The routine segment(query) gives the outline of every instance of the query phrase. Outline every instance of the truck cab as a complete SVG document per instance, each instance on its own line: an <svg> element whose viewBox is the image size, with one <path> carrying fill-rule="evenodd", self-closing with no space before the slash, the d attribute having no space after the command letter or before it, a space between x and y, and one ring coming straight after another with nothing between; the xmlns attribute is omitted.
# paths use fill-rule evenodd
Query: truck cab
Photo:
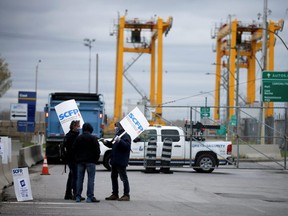
<svg viewBox="0 0 288 216"><path fill-rule="evenodd" d="M59 147L64 138L65 134L62 128L55 109L55 106L59 104L64 101L68 100L75 99L76 102L84 122L88 122L92 125L93 129L93 134L99 138L103 137L104 121L103 123L104 109L104 103L102 99L101 95L93 93L87 93L65 92L58 92L49 94L48 102L44 108L45 115L46 155L49 162L58 162L60 159L60 149Z"/></svg>

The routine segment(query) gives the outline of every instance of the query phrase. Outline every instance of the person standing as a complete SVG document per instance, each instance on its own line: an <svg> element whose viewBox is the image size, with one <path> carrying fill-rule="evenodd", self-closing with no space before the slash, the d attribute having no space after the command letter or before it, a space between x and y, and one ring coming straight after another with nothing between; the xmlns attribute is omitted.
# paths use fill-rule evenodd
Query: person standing
<svg viewBox="0 0 288 216"><path fill-rule="evenodd" d="M131 138L128 133L121 134L125 132L123 128L119 122L116 123L115 124L115 130L116 134L115 138L111 141L103 141L103 144L110 148L112 148L111 159L110 164L111 162L111 171L112 191L112 195L108 197L105 198L105 200L113 200L126 201L130 201L130 187L126 168L127 168L130 155L131 145ZM124 192L123 196L119 199L119 193L118 176L119 174L120 178L123 183L123 188ZM120 139L120 135L122 135L121 137Z"/></svg>
<svg viewBox="0 0 288 216"><path fill-rule="evenodd" d="M100 202L100 200L97 200L94 195L94 185L96 170L96 164L99 159L100 155L100 149L97 136L92 135L93 129L90 123L84 123L82 129L83 133L77 137L74 143L73 149L75 153L75 157L77 165L77 185L76 202L81 202L81 196L83 188L83 183L86 170L88 175L87 190L86 194L87 196L86 202L90 203L91 202Z"/></svg>
<svg viewBox="0 0 288 216"><path fill-rule="evenodd" d="M76 192L77 172L77 168L74 156L73 148L73 144L79 134L80 122L79 120L72 120L70 124L70 128L69 132L65 135L63 143L64 151L65 173L66 171L66 164L68 165L69 171L66 185L66 189L64 199L66 200L75 199Z"/></svg>

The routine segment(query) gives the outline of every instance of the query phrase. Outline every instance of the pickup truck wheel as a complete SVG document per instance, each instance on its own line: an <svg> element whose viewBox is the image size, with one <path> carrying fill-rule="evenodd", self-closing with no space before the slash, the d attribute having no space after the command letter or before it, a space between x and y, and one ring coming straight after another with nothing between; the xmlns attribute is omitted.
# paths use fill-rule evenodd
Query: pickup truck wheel
<svg viewBox="0 0 288 216"><path fill-rule="evenodd" d="M111 169L110 161L111 159L111 153L110 152L106 154L103 160L103 165L106 169L110 171Z"/></svg>
<svg viewBox="0 0 288 216"><path fill-rule="evenodd" d="M199 156L196 162L196 166L198 167L193 169L197 171L198 172L207 173L211 173L216 165L216 161L214 157L212 155L208 154L203 154Z"/></svg>

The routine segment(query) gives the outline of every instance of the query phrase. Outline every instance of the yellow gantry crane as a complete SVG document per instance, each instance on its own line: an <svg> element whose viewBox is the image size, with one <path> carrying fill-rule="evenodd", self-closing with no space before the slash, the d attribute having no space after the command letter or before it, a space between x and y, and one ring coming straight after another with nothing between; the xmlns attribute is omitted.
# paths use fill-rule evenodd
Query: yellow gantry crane
<svg viewBox="0 0 288 216"><path fill-rule="evenodd" d="M172 26L173 17L169 17L166 21L159 17L157 19L153 18L147 21L139 20L138 18L126 20L126 16L121 16L118 20L117 28L115 32L117 36L117 47L115 83L114 117L110 124L113 126L116 121L120 121L124 117L122 113L123 87L123 77L125 72L124 65L124 53L137 53L139 58L143 54L151 54L150 63L150 96L148 100L151 106L155 106L156 108L154 113L152 113L152 119L149 124L164 124L162 118L162 89L163 53L163 34L167 35ZM151 36L147 41L142 35L144 31L149 31ZM125 38L125 33L129 34L131 38ZM159 43L156 43L157 39ZM157 66L156 63L156 58L157 60Z"/></svg>
<svg viewBox="0 0 288 216"><path fill-rule="evenodd" d="M262 49L262 38L263 28L261 24L252 23L250 24L245 24L235 19L229 23L226 23L221 26L216 33L216 65L215 88L215 99L214 106L216 107L214 113L214 120L219 120L220 93L220 85L223 74L221 74L222 68L227 68L228 78L227 92L228 96L226 105L230 107L227 110L227 118L230 119L234 113L234 106L235 98L239 96L235 94L236 84L236 68L247 68L247 95L246 104L251 105L255 102L256 94L255 88L256 84L256 53ZM274 56L275 34L284 27L284 20L282 19L277 22L271 21L270 20L267 26L267 63L266 68L262 68L262 70L274 71ZM273 116L273 103L269 104L270 109L265 109L265 116L269 117ZM237 62L237 57L244 57L245 61ZM228 57L226 61L223 57ZM268 103L263 105L268 107Z"/></svg>

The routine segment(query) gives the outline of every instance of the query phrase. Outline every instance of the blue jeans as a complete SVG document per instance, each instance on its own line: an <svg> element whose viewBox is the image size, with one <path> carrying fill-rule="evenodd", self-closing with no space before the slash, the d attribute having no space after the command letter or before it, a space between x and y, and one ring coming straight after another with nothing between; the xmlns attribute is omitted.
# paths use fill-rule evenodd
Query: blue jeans
<svg viewBox="0 0 288 216"><path fill-rule="evenodd" d="M111 171L112 189L112 194L117 195L119 194L118 177L119 174L121 180L123 183L124 195L125 195L129 196L130 190L129 182L127 174L126 167L124 166L113 166L111 167Z"/></svg>
<svg viewBox="0 0 288 216"><path fill-rule="evenodd" d="M77 166L77 192L76 197L81 197L81 196L83 189L83 184L85 173L85 171L87 171L88 177L87 188L87 192L86 194L88 198L93 198L94 196L94 185L96 169L96 165L93 163L78 163Z"/></svg>

